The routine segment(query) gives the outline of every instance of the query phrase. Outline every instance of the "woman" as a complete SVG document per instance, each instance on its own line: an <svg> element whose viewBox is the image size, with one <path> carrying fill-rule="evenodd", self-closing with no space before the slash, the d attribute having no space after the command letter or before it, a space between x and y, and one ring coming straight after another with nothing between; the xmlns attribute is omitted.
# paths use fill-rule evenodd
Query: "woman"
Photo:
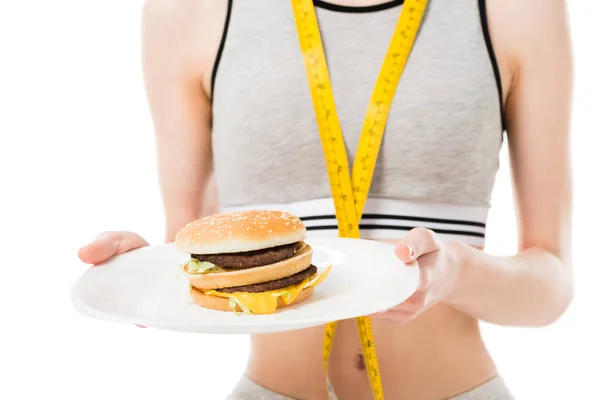
<svg viewBox="0 0 600 400"><path fill-rule="evenodd" d="M361 237L394 242L399 259L419 266L422 280L418 292L405 302L372 318L386 398L390 399L512 399L484 345L476 321L515 326L545 326L556 320L568 308L573 292L569 250L570 232L570 186L569 141L571 72L569 36L564 1L431 0L392 106L365 213L374 220L361 228ZM226 1L218 0L148 0L144 12L144 64L147 90L156 130L160 179L167 223L167 242L189 221L217 211L217 202L222 210L270 207L291 211L303 217L332 214L333 204L290 2L281 0ZM362 0L315 1L340 120L352 162L366 106L402 6L402 1ZM253 336L247 371L230 399L326 399L327 395L321 352L323 327L293 332ZM507 132L513 170L520 238L518 254L508 257L489 256L482 251L484 227L504 128ZM369 399L371 393L354 321L344 321L338 326L328 372L336 395L342 399ZM95 263L148 244L134 233L110 231L79 251L83 261ZM328 221L310 220L314 235L336 235L336 231L320 230ZM382 226L397 223L417 227L409 232ZM212 181L213 167L218 196Z"/></svg>

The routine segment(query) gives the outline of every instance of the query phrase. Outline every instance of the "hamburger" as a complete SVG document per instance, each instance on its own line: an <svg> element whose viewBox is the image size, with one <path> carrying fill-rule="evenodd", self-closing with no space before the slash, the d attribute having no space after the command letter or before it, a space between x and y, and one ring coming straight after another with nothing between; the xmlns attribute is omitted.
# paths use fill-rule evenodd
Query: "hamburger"
<svg viewBox="0 0 600 400"><path fill-rule="evenodd" d="M182 265L182 269L190 284L190 294L193 302L203 307L216 310L242 312L252 314L270 314L281 308L304 301L312 295L315 286L323 282L330 268L320 274L312 263L313 249L305 242L306 228L299 218L286 212L256 210L213 215L189 223L176 236L175 245L180 251L190 254L190 259Z"/></svg>

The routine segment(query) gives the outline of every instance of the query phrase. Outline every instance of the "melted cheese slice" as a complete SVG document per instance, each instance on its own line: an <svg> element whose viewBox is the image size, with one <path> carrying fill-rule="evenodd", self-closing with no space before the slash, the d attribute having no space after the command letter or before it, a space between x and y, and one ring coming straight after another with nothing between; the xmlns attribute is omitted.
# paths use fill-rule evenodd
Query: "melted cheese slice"
<svg viewBox="0 0 600 400"><path fill-rule="evenodd" d="M297 284L280 289L257 293L238 292L232 293L223 293L216 290L208 290L203 293L219 297L229 298L231 307L235 309L235 305L239 305L242 310L247 313L258 314L269 314L276 311L278 299L281 297L285 304L291 304L296 299L303 289L320 285L326 278L330 271L332 266L330 264L323 272L319 272Z"/></svg>

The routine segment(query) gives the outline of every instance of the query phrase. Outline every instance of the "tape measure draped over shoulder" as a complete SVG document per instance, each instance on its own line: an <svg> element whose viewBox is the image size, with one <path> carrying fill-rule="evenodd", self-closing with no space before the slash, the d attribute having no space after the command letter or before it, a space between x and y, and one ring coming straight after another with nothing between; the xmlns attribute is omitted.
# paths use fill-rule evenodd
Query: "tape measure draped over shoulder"
<svg viewBox="0 0 600 400"><path fill-rule="evenodd" d="M399 81L407 61L427 6L427 0L406 0L403 7L367 109L351 175L340 124L336 109L326 60L320 34L313 0L291 0L301 49L326 162L329 180L334 201L340 237L360 238L359 224L370 187L391 104ZM370 319L366 317L359 317L357 322L360 339L374 399L383 400L383 390ZM328 371L328 362L336 327L336 322L326 325L323 350L325 371Z"/></svg>

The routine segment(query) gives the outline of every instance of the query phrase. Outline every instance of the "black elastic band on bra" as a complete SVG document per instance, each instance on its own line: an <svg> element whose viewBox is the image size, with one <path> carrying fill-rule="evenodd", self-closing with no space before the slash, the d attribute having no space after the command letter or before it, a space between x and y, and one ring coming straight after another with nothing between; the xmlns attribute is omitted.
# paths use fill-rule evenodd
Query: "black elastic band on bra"
<svg viewBox="0 0 600 400"><path fill-rule="evenodd" d="M385 3L369 6L346 6L334 4L321 0L314 0L314 6L333 11L351 13L366 13L380 11L389 9L403 4L405 0L395 0L384 2Z"/></svg>
<svg viewBox="0 0 600 400"><path fill-rule="evenodd" d="M457 225L472 226L486 228L486 224L479 222L463 220L447 219L424 217L383 214L372 214L366 213L362 215L362 219L369 219L392 220L398 221L398 220L422 222ZM310 216L299 217L303 221L328 220L336 220L336 215L312 215Z"/></svg>
<svg viewBox="0 0 600 400"><path fill-rule="evenodd" d="M405 226L369 224L359 224L359 230L393 230L410 231L418 226ZM467 236L485 238L485 234L480 232L462 231L458 230L440 229L435 229L435 232L439 234L449 234ZM306 227L307 231L330 230L337 230L339 225L322 225L320 226L314 226Z"/></svg>
<svg viewBox="0 0 600 400"><path fill-rule="evenodd" d="M211 103L214 98L214 89L217 72L220 63L226 40L231 16L233 0L228 0L226 17L220 43L214 64L211 77Z"/></svg>
<svg viewBox="0 0 600 400"><path fill-rule="evenodd" d="M362 230L395 230L408 231L418 226L428 227L441 234L449 234L485 238L485 233L479 230L482 228L485 230L486 224L482 222L463 220L399 215L381 214L374 214L364 213L358 227ZM306 223L306 229L309 231L332 230L338 229L338 227L335 215L309 215L300 217L301 220ZM433 227L429 224L437 224Z"/></svg>
<svg viewBox="0 0 600 400"><path fill-rule="evenodd" d="M490 59L495 77L499 95L501 120L503 133L506 129L506 124L503 100L503 91L500 73L491 38L488 24L487 13L486 0L478 0L480 17L484 38Z"/></svg>

